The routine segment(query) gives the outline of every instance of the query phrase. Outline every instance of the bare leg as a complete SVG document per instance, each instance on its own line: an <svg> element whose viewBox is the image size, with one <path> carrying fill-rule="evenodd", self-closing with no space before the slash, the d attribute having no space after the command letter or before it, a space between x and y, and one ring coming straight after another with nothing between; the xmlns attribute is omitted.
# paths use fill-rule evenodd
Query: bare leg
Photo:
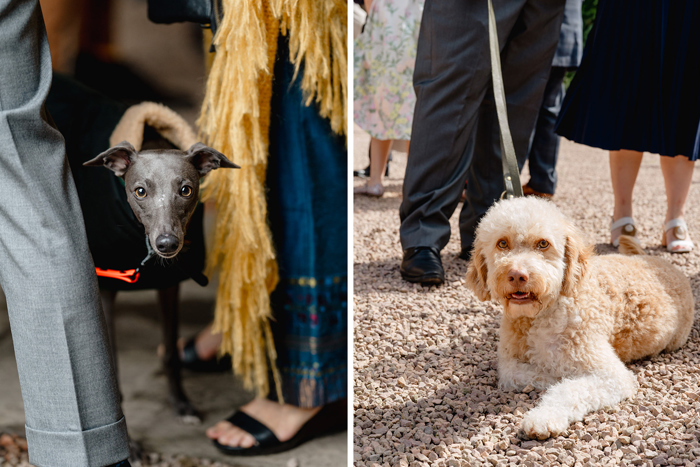
<svg viewBox="0 0 700 467"><path fill-rule="evenodd" d="M392 140L380 140L372 137L370 147L370 177L365 186L356 187L353 193L360 194L365 194L375 196L381 196L383 193L382 183L392 144Z"/></svg>
<svg viewBox="0 0 700 467"><path fill-rule="evenodd" d="M664 179L667 198L667 210L665 222L677 218L683 218L685 211L685 205L689 192L693 174L694 162L683 156L669 157L661 156L660 161L661 169Z"/></svg>
<svg viewBox="0 0 700 467"><path fill-rule="evenodd" d="M633 190L642 160L643 153L629 150L621 150L619 151L610 151L609 164L610 162L611 179L614 196L614 201L613 222L624 217L632 217L633 210L632 201ZM611 240L615 240L621 234L621 227L611 232Z"/></svg>
<svg viewBox="0 0 700 467"><path fill-rule="evenodd" d="M371 144L370 176L368 184L372 186L377 184L381 185L383 180L384 175L389 156L391 150L392 140L380 140L372 137Z"/></svg>
<svg viewBox="0 0 700 467"><path fill-rule="evenodd" d="M667 201L667 210L665 222L678 218L684 218L685 210L685 205L689 192L693 174L694 162L683 156L669 157L661 155L660 160L661 169L664 179ZM665 235L667 244L675 240L674 229L670 229Z"/></svg>

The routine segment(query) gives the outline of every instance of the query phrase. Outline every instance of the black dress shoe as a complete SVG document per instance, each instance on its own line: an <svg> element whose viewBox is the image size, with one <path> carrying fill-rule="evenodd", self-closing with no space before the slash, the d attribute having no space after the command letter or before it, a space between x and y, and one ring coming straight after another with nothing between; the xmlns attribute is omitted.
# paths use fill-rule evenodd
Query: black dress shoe
<svg viewBox="0 0 700 467"><path fill-rule="evenodd" d="M356 177L365 178L369 178L370 176L370 166L369 164L366 168L353 171L353 176ZM387 162L387 165L385 171L385 176L388 177L389 175L389 162Z"/></svg>
<svg viewBox="0 0 700 467"><path fill-rule="evenodd" d="M444 273L439 250L432 247L421 246L419 247L409 248L404 251L404 255L400 270L402 278L408 282L419 283L424 286L437 285L442 285L444 282Z"/></svg>
<svg viewBox="0 0 700 467"><path fill-rule="evenodd" d="M182 367L194 372L205 373L222 372L231 371L232 367L232 363L230 355L225 355L219 358L215 357L205 360L201 359L197 352L195 342L195 337L191 337L185 344L183 348L183 356L180 362Z"/></svg>

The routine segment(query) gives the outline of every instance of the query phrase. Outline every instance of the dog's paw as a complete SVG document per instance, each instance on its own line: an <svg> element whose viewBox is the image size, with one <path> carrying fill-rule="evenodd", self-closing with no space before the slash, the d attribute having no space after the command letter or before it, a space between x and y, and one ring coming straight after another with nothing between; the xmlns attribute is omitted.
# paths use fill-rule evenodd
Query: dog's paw
<svg viewBox="0 0 700 467"><path fill-rule="evenodd" d="M179 401L174 404L174 408L179 421L186 425L200 425L202 422L202 416L199 411L192 406L188 401Z"/></svg>
<svg viewBox="0 0 700 467"><path fill-rule="evenodd" d="M508 391L521 392L526 386L524 383L516 381L512 379L503 378L499 378L498 386L500 390L508 392Z"/></svg>
<svg viewBox="0 0 700 467"><path fill-rule="evenodd" d="M544 440L550 437L556 436L568 429L569 423L568 419L560 413L549 410L539 408L535 408L527 413L524 417L521 426L524 432L532 439Z"/></svg>
<svg viewBox="0 0 700 467"><path fill-rule="evenodd" d="M180 415L179 418L180 422L186 425L192 425L197 426L202 424L202 420L200 416L194 415Z"/></svg>

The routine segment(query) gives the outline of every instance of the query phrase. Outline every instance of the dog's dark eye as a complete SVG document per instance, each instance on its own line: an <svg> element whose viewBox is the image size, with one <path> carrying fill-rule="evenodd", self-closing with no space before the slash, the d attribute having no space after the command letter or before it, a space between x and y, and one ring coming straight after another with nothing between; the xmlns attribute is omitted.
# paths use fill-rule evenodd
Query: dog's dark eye
<svg viewBox="0 0 700 467"><path fill-rule="evenodd" d="M508 248L508 242L505 240L500 240L497 244L497 245L500 249L504 249Z"/></svg>
<svg viewBox="0 0 700 467"><path fill-rule="evenodd" d="M540 240L538 244L538 248L541 249L546 249L551 245L545 240Z"/></svg>
<svg viewBox="0 0 700 467"><path fill-rule="evenodd" d="M182 197L188 198L192 195L193 191L192 187L185 185L180 189L180 193Z"/></svg>
<svg viewBox="0 0 700 467"><path fill-rule="evenodd" d="M142 199L146 197L147 195L145 188L141 187L139 187L134 190L134 192L135 196L140 199Z"/></svg>

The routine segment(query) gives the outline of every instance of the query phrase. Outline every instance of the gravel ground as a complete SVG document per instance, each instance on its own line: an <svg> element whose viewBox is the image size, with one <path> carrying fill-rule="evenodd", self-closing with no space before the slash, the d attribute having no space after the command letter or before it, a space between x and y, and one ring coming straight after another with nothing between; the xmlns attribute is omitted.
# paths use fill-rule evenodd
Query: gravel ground
<svg viewBox="0 0 700 467"><path fill-rule="evenodd" d="M207 459L186 456L184 455L172 455L153 453L145 453L142 462L132 463L132 467L144 467L148 466L157 467L233 467L233 464L224 463ZM14 434L6 433L0 434L0 467L12 466L23 467L32 467L28 460L26 438ZM287 463L287 467L299 467L299 463L296 458L291 458Z"/></svg>
<svg viewBox="0 0 700 467"><path fill-rule="evenodd" d="M133 467L143 467L147 466L168 467L231 467L232 465L214 461L180 455L165 455L154 453L145 453L142 462L132 464ZM28 460L26 439L18 435L6 433L0 434L0 467L10 466L25 467L32 467ZM296 467L296 465L290 465L290 467Z"/></svg>
<svg viewBox="0 0 700 467"><path fill-rule="evenodd" d="M500 305L478 301L464 286L467 263L457 258L460 247L456 216L452 220L453 238L442 253L447 282L441 288L424 288L402 281L399 272L401 253L398 231L402 176L405 170L405 154L395 152L385 196L380 199L355 197L354 212L354 405L354 465L373 467L504 465L700 465L700 368L700 332L696 321L687 344L681 350L631 364L641 386L636 396L608 409L589 414L561 436L543 442L530 440L518 430L524 413L536 404L542 392L529 388L517 393L498 390L496 364ZM559 185L554 202L594 241L598 254L611 254L608 231L612 206L607 153L562 140L559 166ZM700 297L700 263L698 250L684 255L670 255L659 246L666 203L658 156L645 155L635 190L635 216L641 241L648 254L663 256L681 268L690 279L697 303ZM368 136L355 126L355 168L366 166ZM700 207L691 201L686 212L692 237L700 242ZM689 200L696 199L700 174L695 174Z"/></svg>

